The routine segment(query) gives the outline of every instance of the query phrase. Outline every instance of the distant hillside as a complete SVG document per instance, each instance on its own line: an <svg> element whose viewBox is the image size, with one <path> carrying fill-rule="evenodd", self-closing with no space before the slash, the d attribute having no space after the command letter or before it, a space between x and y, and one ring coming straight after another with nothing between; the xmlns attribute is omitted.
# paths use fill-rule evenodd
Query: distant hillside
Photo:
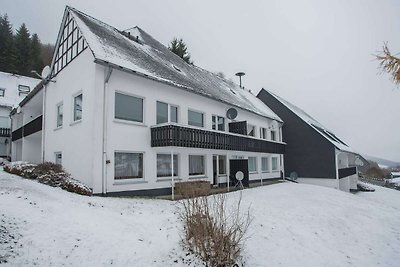
<svg viewBox="0 0 400 267"><path fill-rule="evenodd" d="M366 155L365 158L368 160L376 162L380 165L384 165L390 167L395 167L400 166L400 162L397 162L384 159L376 157Z"/></svg>

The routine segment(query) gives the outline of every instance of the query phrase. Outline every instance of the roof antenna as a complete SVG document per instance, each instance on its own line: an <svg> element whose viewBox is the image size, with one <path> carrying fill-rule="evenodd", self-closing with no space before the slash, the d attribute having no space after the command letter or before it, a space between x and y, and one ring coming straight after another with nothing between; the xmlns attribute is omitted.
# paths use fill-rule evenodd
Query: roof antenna
<svg viewBox="0 0 400 267"><path fill-rule="evenodd" d="M246 75L245 74L244 72L238 72L234 75L239 76L240 82L240 88L245 88L243 87L242 86L242 76Z"/></svg>

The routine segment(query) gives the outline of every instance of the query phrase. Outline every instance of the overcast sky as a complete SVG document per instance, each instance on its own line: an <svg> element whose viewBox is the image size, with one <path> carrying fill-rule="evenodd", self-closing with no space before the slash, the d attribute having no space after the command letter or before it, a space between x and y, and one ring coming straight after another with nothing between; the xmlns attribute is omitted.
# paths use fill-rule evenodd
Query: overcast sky
<svg viewBox="0 0 400 267"><path fill-rule="evenodd" d="M98 0L0 0L0 12L7 13L15 28L25 21L30 31L38 33L43 42L55 43L65 4L70 5L120 29L126 29L137 25L166 45L174 36L183 38L186 42L196 65L212 71L223 71L228 78L237 79L233 74L239 71L245 71L244 85L256 94L262 88L269 89L303 109L339 136L360 153L400 161L400 89L391 82L388 75L380 75L373 54L380 50L385 40L394 52L400 52L400 0L358 0L324 1L320 0L264 1L203 0L199 1L177 0L111 0L104 1Z"/></svg>

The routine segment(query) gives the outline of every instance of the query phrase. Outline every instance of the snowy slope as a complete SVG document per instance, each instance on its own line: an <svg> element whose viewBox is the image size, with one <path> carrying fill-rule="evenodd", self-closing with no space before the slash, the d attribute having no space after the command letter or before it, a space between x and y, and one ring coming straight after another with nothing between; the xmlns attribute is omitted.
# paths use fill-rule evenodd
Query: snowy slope
<svg viewBox="0 0 400 267"><path fill-rule="evenodd" d="M186 255L179 245L179 232L181 224L177 217L177 205L173 202L161 200L141 199L88 197L80 196L11 175L0 171L0 214L2 223L17 239L12 256L4 266L31 266L35 264L39 266L137 266L186 266L179 257ZM393 190L377 187L375 193L359 193L355 195L323 187L289 183L243 190L243 208L249 207L254 217L245 251L246 266L397 266L400 261L400 192ZM2 246L0 241L0 256L6 252L6 246ZM239 193L231 193L229 199L238 198ZM198 261L190 266L199 266Z"/></svg>

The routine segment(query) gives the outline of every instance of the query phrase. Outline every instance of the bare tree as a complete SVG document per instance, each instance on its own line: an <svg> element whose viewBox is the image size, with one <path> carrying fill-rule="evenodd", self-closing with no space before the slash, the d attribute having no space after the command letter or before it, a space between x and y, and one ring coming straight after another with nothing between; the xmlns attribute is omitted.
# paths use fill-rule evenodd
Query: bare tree
<svg viewBox="0 0 400 267"><path fill-rule="evenodd" d="M399 85L400 83L400 58L392 54L389 49L386 41L383 46L383 50L377 55L375 55L376 59L380 62L380 67L382 71L387 73L391 75L392 76L391 78L395 84Z"/></svg>

